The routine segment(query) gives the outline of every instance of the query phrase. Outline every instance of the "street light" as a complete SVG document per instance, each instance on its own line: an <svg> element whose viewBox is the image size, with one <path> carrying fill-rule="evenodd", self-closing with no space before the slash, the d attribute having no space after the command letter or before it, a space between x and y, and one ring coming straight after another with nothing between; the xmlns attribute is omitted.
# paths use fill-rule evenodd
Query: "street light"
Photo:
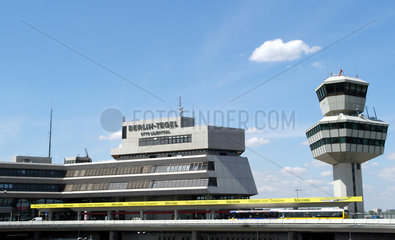
<svg viewBox="0 0 395 240"><path fill-rule="evenodd" d="M299 192L303 190L301 189L295 189L297 197L298 200Z"/></svg>

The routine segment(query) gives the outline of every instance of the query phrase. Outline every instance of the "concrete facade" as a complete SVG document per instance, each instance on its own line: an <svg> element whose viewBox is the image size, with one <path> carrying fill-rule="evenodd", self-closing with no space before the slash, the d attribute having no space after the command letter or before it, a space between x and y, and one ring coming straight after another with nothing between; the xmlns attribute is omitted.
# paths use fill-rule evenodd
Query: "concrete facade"
<svg viewBox="0 0 395 240"><path fill-rule="evenodd" d="M157 119L150 121L123 122L123 135L121 147L117 148L111 150L111 155L116 159L122 156L148 154L155 156L158 153L167 153L171 154L185 151L206 150L208 149L222 151L231 151L239 155L245 151L245 143L244 130L242 129L211 126L195 126L193 118L181 117L173 117L175 118ZM172 143L166 144L161 143L159 139L158 143L143 145L141 140L150 140L154 141L161 138L165 138L168 142L170 138L176 137ZM180 142L180 137L188 136L189 141Z"/></svg>
<svg viewBox="0 0 395 240"><path fill-rule="evenodd" d="M1 218L16 218L14 213L19 209L17 218L25 220L37 215L28 209L29 204L40 203L97 202L172 200L234 199L247 198L258 193L247 158L239 156L244 150L244 130L240 129L211 126L194 126L193 118L175 117L176 118L160 119L149 121L125 122L123 126L122 147L110 151L115 160L99 162L80 161L76 158L68 158L65 165L45 163L41 161L22 161L25 157L20 157L21 161L11 163L0 163L0 189L3 193L0 197L0 208L6 212ZM29 159L43 159L31 157ZM74 215L69 218L75 219Z"/></svg>

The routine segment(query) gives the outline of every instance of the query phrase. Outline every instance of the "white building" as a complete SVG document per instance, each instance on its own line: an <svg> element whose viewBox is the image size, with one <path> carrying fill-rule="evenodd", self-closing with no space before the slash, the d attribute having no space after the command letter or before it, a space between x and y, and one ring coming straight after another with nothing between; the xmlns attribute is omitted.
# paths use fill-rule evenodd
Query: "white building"
<svg viewBox="0 0 395 240"><path fill-rule="evenodd" d="M13 162L0 162L0 190L4 192L0 198L0 221L12 218L16 220L28 220L39 213L29 208L30 204L49 203L96 202L155 201L180 200L241 199L257 194L257 190L247 158L240 156L244 151L244 130L240 129L209 126L194 126L194 118L180 117L132 122L124 122L122 129L122 144L120 148L112 149L111 154L116 160L97 162L92 162L89 157L82 157L66 158L64 165L52 164L50 158L22 156L15 157ZM53 212L54 216L47 216L54 219L76 219L76 212L69 210L62 212ZM126 219L132 217L116 211L114 218ZM193 217L200 213L187 213ZM154 220L159 215L149 215ZM170 216L160 216L165 218Z"/></svg>

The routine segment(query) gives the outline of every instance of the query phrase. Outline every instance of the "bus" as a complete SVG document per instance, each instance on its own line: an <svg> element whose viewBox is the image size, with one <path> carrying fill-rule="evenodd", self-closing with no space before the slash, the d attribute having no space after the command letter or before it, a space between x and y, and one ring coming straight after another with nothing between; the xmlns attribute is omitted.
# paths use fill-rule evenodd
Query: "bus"
<svg viewBox="0 0 395 240"><path fill-rule="evenodd" d="M343 209L339 208L323 208L321 209L277 209L245 210L240 210L230 211L230 219L342 219L349 218L347 211Z"/></svg>

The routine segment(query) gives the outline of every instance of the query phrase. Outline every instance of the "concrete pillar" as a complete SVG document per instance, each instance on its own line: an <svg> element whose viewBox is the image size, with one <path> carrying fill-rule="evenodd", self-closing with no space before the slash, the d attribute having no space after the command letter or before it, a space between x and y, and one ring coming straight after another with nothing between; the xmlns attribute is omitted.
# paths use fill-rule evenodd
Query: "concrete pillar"
<svg viewBox="0 0 395 240"><path fill-rule="evenodd" d="M298 235L300 235L296 232L288 232L288 240L299 240Z"/></svg>
<svg viewBox="0 0 395 240"><path fill-rule="evenodd" d="M198 240L199 238L199 236L197 235L199 235L197 231L192 231L191 234L191 240Z"/></svg>
<svg viewBox="0 0 395 240"><path fill-rule="evenodd" d="M174 210L174 220L177 220L178 218L178 210Z"/></svg>
<svg viewBox="0 0 395 240"><path fill-rule="evenodd" d="M118 239L118 232L112 231L110 231L109 234L109 240L114 240Z"/></svg>
<svg viewBox="0 0 395 240"><path fill-rule="evenodd" d="M41 239L40 234L40 232L36 231L35 230L33 239L36 240L40 240Z"/></svg>
<svg viewBox="0 0 395 240"><path fill-rule="evenodd" d="M111 220L111 211L107 211L107 220Z"/></svg>
<svg viewBox="0 0 395 240"><path fill-rule="evenodd" d="M215 210L213 209L211 209L211 219L215 219Z"/></svg>
<svg viewBox="0 0 395 240"><path fill-rule="evenodd" d="M50 210L48 212L48 220L51 221L53 220L53 212L54 211Z"/></svg>
<svg viewBox="0 0 395 240"><path fill-rule="evenodd" d="M140 219L143 220L144 220L144 210L140 210Z"/></svg>
<svg viewBox="0 0 395 240"><path fill-rule="evenodd" d="M76 216L77 219L75 220L79 221L80 219L81 212L79 211L77 211L77 218Z"/></svg>
<svg viewBox="0 0 395 240"><path fill-rule="evenodd" d="M335 197L358 196L363 196L362 176L361 165L356 163L340 163L333 165L333 177L334 195ZM359 203L351 203L348 208L350 215L350 217L356 213L364 213L364 208L363 201Z"/></svg>

